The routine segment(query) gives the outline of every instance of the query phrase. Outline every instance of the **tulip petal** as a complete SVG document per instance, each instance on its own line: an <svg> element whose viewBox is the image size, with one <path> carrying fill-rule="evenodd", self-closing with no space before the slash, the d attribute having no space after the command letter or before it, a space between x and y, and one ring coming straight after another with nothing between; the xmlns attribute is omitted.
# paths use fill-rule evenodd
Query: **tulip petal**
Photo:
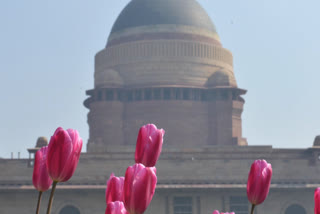
<svg viewBox="0 0 320 214"><path fill-rule="evenodd" d="M49 189L52 183L53 182L48 174L46 163L47 156L47 152L48 148L46 147L42 147L41 149L36 152L34 164L33 179L32 177L34 187L39 191L43 192Z"/></svg>
<svg viewBox="0 0 320 214"><path fill-rule="evenodd" d="M320 187L319 187L315 189L314 194L314 214L320 214Z"/></svg>
<svg viewBox="0 0 320 214"><path fill-rule="evenodd" d="M114 173L112 173L108 181L107 180L106 198L106 204L116 201L123 201L123 193L124 177L118 177L114 176Z"/></svg>
<svg viewBox="0 0 320 214"><path fill-rule="evenodd" d="M124 188L124 202L125 206L129 213L140 214L144 213L151 201L154 194L157 181L157 178L155 172L156 171L155 167L146 167L142 164L136 164L133 166L128 167L125 177Z"/></svg>
<svg viewBox="0 0 320 214"><path fill-rule="evenodd" d="M151 167L155 166L161 152L163 143L164 130L162 129L157 129L157 127L153 124L148 124L146 125L141 127L138 134L136 147L135 158L135 162L144 164L147 167Z"/></svg>
<svg viewBox="0 0 320 214"><path fill-rule="evenodd" d="M256 205L260 204L264 201L267 196L269 192L272 174L272 169L271 164L269 164L264 160L256 160L251 166L251 167L248 178L247 189L247 193L248 199L251 203Z"/></svg>
<svg viewBox="0 0 320 214"><path fill-rule="evenodd" d="M78 131L69 129L66 131L59 127L51 138L49 143L48 150L48 155L47 162L48 172L51 178L55 181L59 182L63 182L69 180L73 174L77 166L81 152L82 146L82 140L79 136Z"/></svg>
<svg viewBox="0 0 320 214"><path fill-rule="evenodd" d="M141 127L138 134L136 146L135 159L136 163L142 163L144 156L145 151L147 142L148 140L148 136L147 129L145 127Z"/></svg>
<svg viewBox="0 0 320 214"><path fill-rule="evenodd" d="M65 132L62 128L58 128L55 132L53 136L51 138L48 147L48 152L47 165L49 174L51 178L55 181L59 181L60 179L60 172L63 170L66 165L65 164L69 159L70 156L73 148L72 147L71 140L68 135L66 131Z"/></svg>
<svg viewBox="0 0 320 214"><path fill-rule="evenodd" d="M80 157L82 146L83 143L81 137L80 139L78 132L75 130L71 130L69 129L67 130L70 135L71 140L72 138L72 142L73 150L72 155L70 158L70 162L66 166L62 172L62 174L65 175L61 178L63 182L68 180L71 178L75 171Z"/></svg>
<svg viewBox="0 0 320 214"><path fill-rule="evenodd" d="M114 201L116 202L111 202L107 204L107 208L106 209L105 214L129 214L125 208L123 202L119 201Z"/></svg>

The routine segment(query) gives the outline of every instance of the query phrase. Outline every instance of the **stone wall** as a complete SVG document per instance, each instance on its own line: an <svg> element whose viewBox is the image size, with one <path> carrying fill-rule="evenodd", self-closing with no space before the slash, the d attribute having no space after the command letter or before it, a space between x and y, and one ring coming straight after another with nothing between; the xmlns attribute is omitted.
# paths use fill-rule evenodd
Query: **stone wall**
<svg viewBox="0 0 320 214"><path fill-rule="evenodd" d="M242 208L251 209L246 197L246 188L219 188L185 189L181 188L161 189L156 190L155 196L145 214L174 214L175 204L175 198L180 197L185 197L190 198L192 202L190 205L194 214L211 214L216 209L223 211L234 211L231 197L240 197L243 199ZM105 207L105 191L103 188L97 189L65 189L57 187L52 210L52 214L58 214L66 206L72 206L78 209L81 214L99 214L104 213ZM307 214L313 214L313 188L271 188L269 195L263 204L259 205L256 210L260 214L271 214L269 213L285 214L285 211L290 205L297 204L301 206L305 209ZM1 214L9 214L34 213L36 208L36 202L38 194L36 190L31 189L27 190L2 190L0 192L0 200ZM40 213L45 213L46 208L50 191L43 193L42 203Z"/></svg>

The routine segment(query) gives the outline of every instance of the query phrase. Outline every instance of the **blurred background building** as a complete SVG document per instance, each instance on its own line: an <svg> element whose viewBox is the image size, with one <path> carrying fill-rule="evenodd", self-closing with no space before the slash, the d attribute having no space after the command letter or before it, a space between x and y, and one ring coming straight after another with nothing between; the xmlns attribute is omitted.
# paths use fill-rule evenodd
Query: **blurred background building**
<svg viewBox="0 0 320 214"><path fill-rule="evenodd" d="M105 209L105 183L112 171L118 176L123 176L127 166L134 164L134 151L138 130L144 124L153 123L166 131L163 150L157 166L158 182L156 193L152 202L146 213L163 214L204 214L211 213L216 209L223 211L233 211L239 214L249 213L249 204L246 197L246 182L251 163L256 159L265 159L273 165L273 175L270 193L266 201L258 207L256 213L305 214L313 212L313 192L315 187L320 186L319 174L320 170L320 137L316 138L312 147L307 149L274 149L270 146L250 146L242 135L242 125L241 116L245 102L243 96L247 91L238 87L234 74L232 53L224 48L214 25L205 11L196 0L132 0L122 11L114 24L104 49L97 53L95 57L94 88L86 92L88 97L83 104L90 110L88 115L89 135L87 146L87 153L82 154L75 174L69 182L58 185L53 207L53 214L94 214L103 213ZM30 159L0 159L0 206L2 214L23 213L31 213L35 210L37 194L32 185L33 153L47 142L46 138L40 137L35 148L29 148ZM49 194L47 192L43 201L43 213Z"/></svg>

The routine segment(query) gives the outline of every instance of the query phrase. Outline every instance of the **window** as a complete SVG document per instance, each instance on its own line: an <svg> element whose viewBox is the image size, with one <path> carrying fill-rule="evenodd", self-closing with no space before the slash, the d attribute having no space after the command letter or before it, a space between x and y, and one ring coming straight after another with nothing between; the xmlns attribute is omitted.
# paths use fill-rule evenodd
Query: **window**
<svg viewBox="0 0 320 214"><path fill-rule="evenodd" d="M181 98L181 92L179 88L174 89L175 92L175 96L176 100L180 100Z"/></svg>
<svg viewBox="0 0 320 214"><path fill-rule="evenodd" d="M230 207L229 211L231 212L235 212L237 214L248 214L249 212L249 206L248 202L247 197L239 196L231 196L230 199Z"/></svg>
<svg viewBox="0 0 320 214"><path fill-rule="evenodd" d="M154 89L153 93L154 91L154 97L156 100L160 100L161 98L161 89Z"/></svg>
<svg viewBox="0 0 320 214"><path fill-rule="evenodd" d="M112 90L107 90L106 95L106 100L110 101L114 100L114 94Z"/></svg>
<svg viewBox="0 0 320 214"><path fill-rule="evenodd" d="M206 92L208 91L202 90L201 93L201 100L203 101L207 101L208 100L207 97L207 93Z"/></svg>
<svg viewBox="0 0 320 214"><path fill-rule="evenodd" d="M97 98L98 96L98 101L101 101L102 99L102 91L98 91L98 95Z"/></svg>
<svg viewBox="0 0 320 214"><path fill-rule="evenodd" d="M192 214L192 197L174 197L174 202L173 200L174 206L174 214Z"/></svg>
<svg viewBox="0 0 320 214"><path fill-rule="evenodd" d="M294 205L291 205L286 209L285 214L306 214L306 210L301 206L297 204L292 204Z"/></svg>
<svg viewBox="0 0 320 214"><path fill-rule="evenodd" d="M125 99L125 92L118 90L117 93L117 99L120 101L124 101Z"/></svg>
<svg viewBox="0 0 320 214"><path fill-rule="evenodd" d="M80 212L76 207L69 205L68 205L63 208L62 209L59 213L60 214L80 214Z"/></svg>
<svg viewBox="0 0 320 214"><path fill-rule="evenodd" d="M215 91L211 90L210 92L209 90L207 97L208 95L207 99L208 97L208 100L212 101L213 99L213 101L217 99L217 93Z"/></svg>
<svg viewBox="0 0 320 214"><path fill-rule="evenodd" d="M129 102L133 101L133 92L131 91L129 91L127 95L127 98Z"/></svg>
<svg viewBox="0 0 320 214"><path fill-rule="evenodd" d="M200 100L200 89L195 89L194 88L193 93L194 100Z"/></svg>
<svg viewBox="0 0 320 214"><path fill-rule="evenodd" d="M190 89L183 89L183 100L189 100L190 98Z"/></svg>
<svg viewBox="0 0 320 214"><path fill-rule="evenodd" d="M224 91L223 92L222 90L221 95L222 100L228 100L229 96L228 92Z"/></svg>
<svg viewBox="0 0 320 214"><path fill-rule="evenodd" d="M142 98L142 91L140 90L136 90L135 93L135 100L140 101Z"/></svg>
<svg viewBox="0 0 320 214"><path fill-rule="evenodd" d="M170 100L170 94L171 96L170 90L171 89L164 89L164 100Z"/></svg>
<svg viewBox="0 0 320 214"><path fill-rule="evenodd" d="M144 93L144 99L147 100L151 100L152 98L152 91L150 89L146 89Z"/></svg>

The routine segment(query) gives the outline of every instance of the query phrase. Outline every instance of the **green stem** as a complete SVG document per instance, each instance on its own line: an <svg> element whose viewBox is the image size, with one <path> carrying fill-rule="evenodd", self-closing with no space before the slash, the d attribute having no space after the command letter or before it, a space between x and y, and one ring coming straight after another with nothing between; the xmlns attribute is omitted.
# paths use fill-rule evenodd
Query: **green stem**
<svg viewBox="0 0 320 214"><path fill-rule="evenodd" d="M56 186L58 182L56 181L53 182L53 183L51 192L48 206L47 210L47 214L50 214L53 200L54 193L56 188Z"/></svg>
<svg viewBox="0 0 320 214"><path fill-rule="evenodd" d="M39 214L40 205L41 203L42 191L39 191L38 200L36 214Z"/></svg>
<svg viewBox="0 0 320 214"><path fill-rule="evenodd" d="M251 214L255 213L254 212L255 204L252 204L251 210Z"/></svg>

